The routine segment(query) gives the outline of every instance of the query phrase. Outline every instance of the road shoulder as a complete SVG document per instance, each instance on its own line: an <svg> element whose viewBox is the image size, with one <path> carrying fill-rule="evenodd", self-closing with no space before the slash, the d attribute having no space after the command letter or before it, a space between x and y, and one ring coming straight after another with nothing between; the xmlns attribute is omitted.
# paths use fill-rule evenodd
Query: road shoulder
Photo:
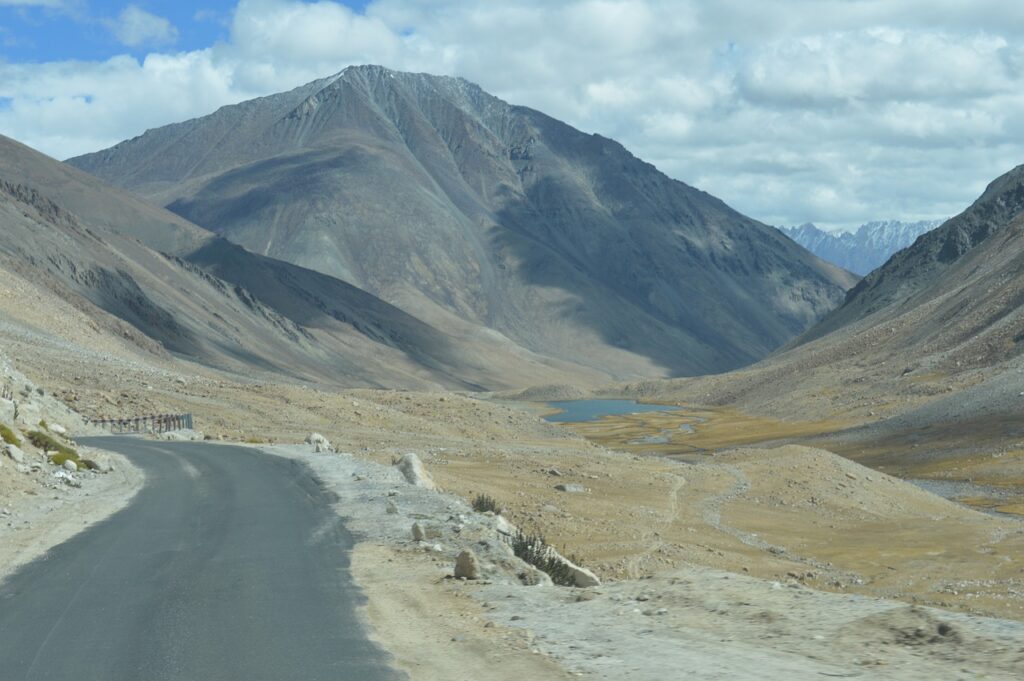
<svg viewBox="0 0 1024 681"><path fill-rule="evenodd" d="M41 460L38 469L23 473L7 463L0 472L0 582L24 565L42 556L49 550L127 506L144 484L144 474L119 454L103 451L102 456L111 462L113 470L105 473L80 472L73 475L80 487L73 487L66 482L66 476L54 477L59 468ZM99 450L79 448L94 457Z"/></svg>

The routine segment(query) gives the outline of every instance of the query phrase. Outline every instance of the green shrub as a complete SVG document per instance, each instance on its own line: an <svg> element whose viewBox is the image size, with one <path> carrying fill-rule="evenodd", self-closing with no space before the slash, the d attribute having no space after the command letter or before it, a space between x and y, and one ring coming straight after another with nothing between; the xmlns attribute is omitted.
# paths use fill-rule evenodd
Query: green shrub
<svg viewBox="0 0 1024 681"><path fill-rule="evenodd" d="M479 494L474 499L472 503L472 507L474 511L482 513L488 511L497 514L501 514L501 507L495 499L485 494Z"/></svg>
<svg viewBox="0 0 1024 681"><path fill-rule="evenodd" d="M49 434L38 431L30 431L27 435L28 439L33 445L42 450L47 454L52 462L58 465L62 465L68 460L72 460L80 470L83 465L76 450L58 441Z"/></svg>
<svg viewBox="0 0 1024 681"><path fill-rule="evenodd" d="M555 557L553 548L548 544L541 533L526 533L519 529L510 541L514 554L525 562L548 574L554 584L562 586L575 586L575 578L569 566ZM581 564L575 559L571 559L575 564Z"/></svg>
<svg viewBox="0 0 1024 681"><path fill-rule="evenodd" d="M0 424L0 437L5 443L19 447L23 444L22 443L10 428L4 425Z"/></svg>
<svg viewBox="0 0 1024 681"><path fill-rule="evenodd" d="M43 429L45 430L49 430L48 422L44 419L43 419L39 421L38 426Z"/></svg>

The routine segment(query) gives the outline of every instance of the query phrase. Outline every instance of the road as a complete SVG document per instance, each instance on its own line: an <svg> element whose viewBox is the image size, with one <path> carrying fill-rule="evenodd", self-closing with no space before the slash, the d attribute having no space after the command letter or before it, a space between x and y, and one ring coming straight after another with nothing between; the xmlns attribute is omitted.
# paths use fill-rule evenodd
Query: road
<svg viewBox="0 0 1024 681"><path fill-rule="evenodd" d="M348 553L354 542L330 507L331 495L302 464L249 449L197 443L165 443L113 436L83 442L123 454L146 473L146 485L127 507L25 566L0 585L0 681L370 681L405 678L389 669L387 655L369 641L354 612L361 599L348 574Z"/></svg>

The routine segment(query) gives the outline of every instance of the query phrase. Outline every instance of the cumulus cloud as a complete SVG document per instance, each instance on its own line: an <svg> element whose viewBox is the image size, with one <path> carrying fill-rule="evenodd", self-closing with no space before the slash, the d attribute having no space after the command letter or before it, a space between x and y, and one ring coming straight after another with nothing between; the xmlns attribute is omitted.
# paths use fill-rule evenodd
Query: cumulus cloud
<svg viewBox="0 0 1024 681"><path fill-rule="evenodd" d="M124 45L131 47L137 47L145 45L159 46L172 44L176 42L178 37L178 30L169 20L151 13L134 5L129 5L124 8L116 19L105 22L118 40Z"/></svg>
<svg viewBox="0 0 1024 681"><path fill-rule="evenodd" d="M495 2L484 0L375 0L361 13L333 1L241 0L230 20L230 39L203 50L178 53L152 52L142 61L122 56L103 62L0 64L0 97L10 101L0 112L0 130L61 158L97 149L159 125L210 112L221 105L290 88L358 63L377 63L399 69L463 76L508 101L537 108L584 130L613 137L672 176L716 194L745 213L774 225L814 221L829 227L852 226L871 219L942 217L964 208L991 178L1024 161L1024 4L997 0L857 0L595 0ZM167 22L163 33L156 29L133 34L132 41L169 41L175 28Z"/></svg>

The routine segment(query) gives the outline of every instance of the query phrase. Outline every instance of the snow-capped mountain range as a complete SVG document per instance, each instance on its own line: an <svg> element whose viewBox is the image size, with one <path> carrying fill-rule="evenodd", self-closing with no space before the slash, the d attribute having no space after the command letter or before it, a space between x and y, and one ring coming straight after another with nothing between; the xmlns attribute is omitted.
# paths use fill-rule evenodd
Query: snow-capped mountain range
<svg viewBox="0 0 1024 681"><path fill-rule="evenodd" d="M912 244L919 236L940 226L945 220L926 220L914 222L904 222L892 220L870 222L861 226L854 232L829 233L810 223L794 227L781 227L780 231L819 257L859 275L866 275L887 261L892 254Z"/></svg>

